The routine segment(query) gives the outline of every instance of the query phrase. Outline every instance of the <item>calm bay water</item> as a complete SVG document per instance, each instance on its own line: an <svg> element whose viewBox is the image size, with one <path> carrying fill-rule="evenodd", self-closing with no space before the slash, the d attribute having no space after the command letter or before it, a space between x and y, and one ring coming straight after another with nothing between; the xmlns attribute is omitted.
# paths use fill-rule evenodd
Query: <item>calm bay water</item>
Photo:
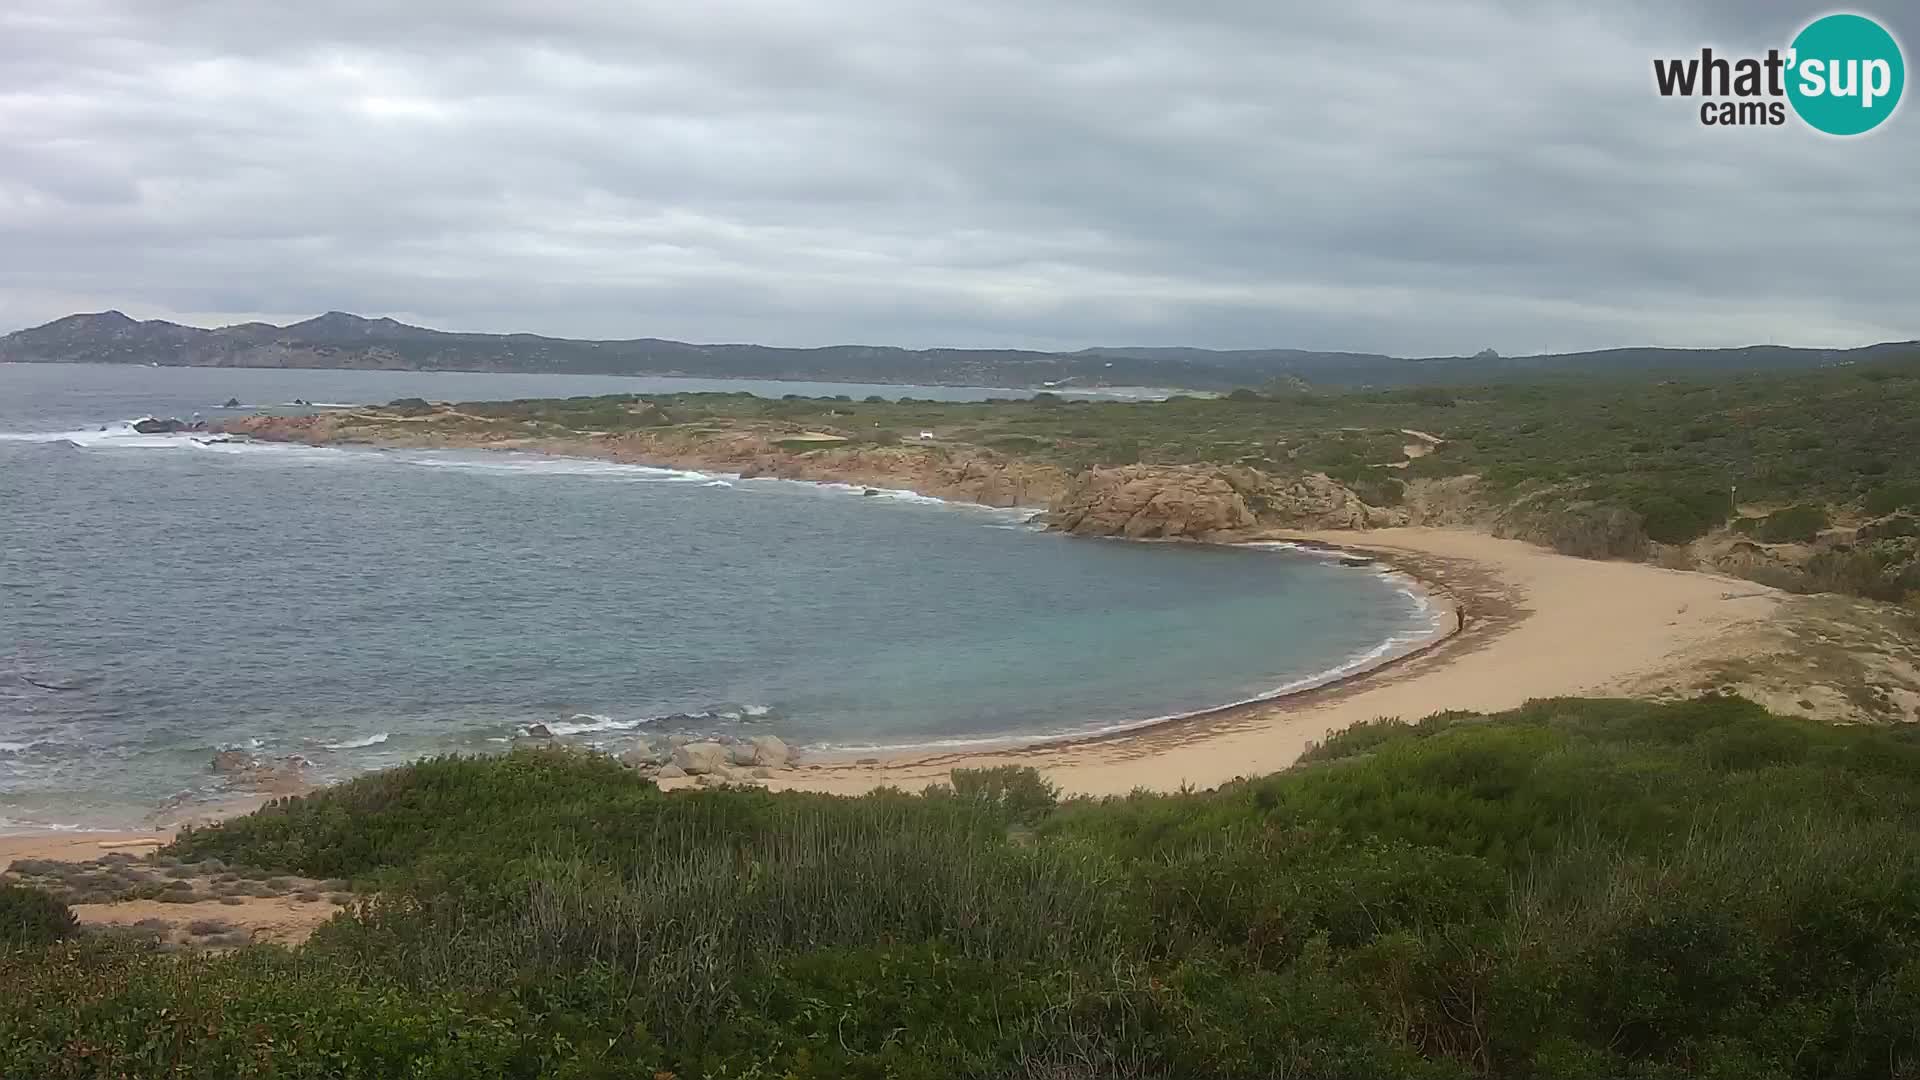
<svg viewBox="0 0 1920 1080"><path fill-rule="evenodd" d="M639 735L772 732L800 746L837 749L956 743L1086 732L1250 697L1326 673L1429 628L1423 607L1395 581L1298 552L1075 540L1034 531L1018 514L831 487L523 455L202 444L184 436L133 436L120 422L139 415L216 415L215 402L360 402L415 395L456 400L680 388L985 398L1008 391L580 377L0 365L0 826L133 824L167 798L219 796L206 762L219 747L304 755L329 779L437 752L498 750L532 722L615 751Z"/></svg>

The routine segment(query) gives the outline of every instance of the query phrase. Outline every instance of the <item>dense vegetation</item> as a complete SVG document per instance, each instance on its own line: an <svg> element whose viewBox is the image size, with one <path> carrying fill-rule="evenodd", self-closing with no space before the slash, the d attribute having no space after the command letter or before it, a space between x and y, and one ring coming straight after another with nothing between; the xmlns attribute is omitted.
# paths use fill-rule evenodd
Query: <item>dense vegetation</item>
<svg viewBox="0 0 1920 1080"><path fill-rule="evenodd" d="M1277 470L1312 469L1347 478L1404 458L1405 430L1428 432L1445 440L1436 452L1410 463L1404 478L1476 473L1504 491L1563 485L1569 492L1634 508L1675 538L1690 538L1729 518L1731 499L1779 508L1798 503L1842 506L1876 515L1920 507L1920 459L1902 449L1920 443L1920 362L1905 362L1800 375L1753 375L1704 380L1565 379L1462 387L1319 393L1293 389L1212 399L1177 397L1164 402L1077 401L1041 394L1028 399L973 403L837 398L763 399L745 393L648 396L646 408L629 409L636 396L461 404L460 413L591 431L765 419L868 438L872 432L935 429L945 441L974 444L1073 467L1134 463L1242 463Z"/></svg>
<svg viewBox="0 0 1920 1080"><path fill-rule="evenodd" d="M13 949L0 964L0 1075L848 1077L1876 1077L1920 1075L1920 746L1912 731L1828 728L1771 715L1738 698L1710 696L1686 703L1548 700L1508 714L1366 724L1334 738L1291 771L1206 793L1063 802L1030 771L965 774L927 797L887 792L851 799L734 789L664 795L604 758L554 751L434 760L368 777L181 838L171 853L354 878L380 897L333 921L298 953L257 946L220 958L188 959L86 940Z"/></svg>
<svg viewBox="0 0 1920 1080"><path fill-rule="evenodd" d="M1746 375L1664 381L1586 378L1328 393L1285 386L1209 399L1178 397L1162 402L1076 401L1049 394L980 403L838 398L763 399L744 393L604 397L459 404L442 427L480 430L510 425L519 433L563 434L677 427L692 431L750 425L839 434L854 444L894 445L904 432L931 430L939 437L923 451L965 445L1076 470L1137 463L1239 465L1281 475L1323 471L1375 506L1401 506L1414 482L1477 476L1459 509L1512 534L1581 556L1644 558L1653 544L1684 545L1710 534L1771 544L1808 543L1835 524L1859 527L1859 533L1821 550L1722 566L1785 587L1920 602L1920 457L1901 450L1920 443L1920 363L1906 360L1793 375ZM775 440L788 451L829 453L842 443ZM392 406L404 416L432 410L427 403L412 399Z"/></svg>

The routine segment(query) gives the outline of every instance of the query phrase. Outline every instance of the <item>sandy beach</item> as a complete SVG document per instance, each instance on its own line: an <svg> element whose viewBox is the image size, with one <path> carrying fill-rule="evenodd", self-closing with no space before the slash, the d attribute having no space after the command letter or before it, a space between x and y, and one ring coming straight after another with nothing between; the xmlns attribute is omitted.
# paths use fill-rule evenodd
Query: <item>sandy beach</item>
<svg viewBox="0 0 1920 1080"><path fill-rule="evenodd" d="M1644 693L1670 674L1681 689L1717 656L1739 656L1741 634L1766 624L1782 598L1778 592L1745 580L1634 563L1577 559L1526 543L1455 529L1401 528L1358 532L1291 533L1284 537L1371 555L1413 573L1465 606L1466 629L1423 652L1336 686L1170 724L1123 737L1000 752L898 757L873 764L828 766L768 782L774 788L854 793L889 784L913 791L941 780L955 767L1033 765L1071 794L1103 795L1213 787L1236 778L1286 769L1312 743L1357 722L1388 716L1411 720L1450 708L1494 712L1544 697Z"/></svg>

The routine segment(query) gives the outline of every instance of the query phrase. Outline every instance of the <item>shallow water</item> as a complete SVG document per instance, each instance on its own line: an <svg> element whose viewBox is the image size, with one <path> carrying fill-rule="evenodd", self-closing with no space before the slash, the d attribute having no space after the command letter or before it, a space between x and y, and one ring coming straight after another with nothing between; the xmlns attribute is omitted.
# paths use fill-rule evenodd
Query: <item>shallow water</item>
<svg viewBox="0 0 1920 1080"><path fill-rule="evenodd" d="M117 421L140 414L177 415L250 379L257 397L343 402L411 395L386 373L262 372L0 366L0 826L133 823L168 797L215 798L221 791L206 762L222 746L306 755L327 779L438 752L496 750L532 723L614 750L641 734L773 732L800 746L841 749L990 741L1091 731L1246 698L1321 677L1430 628L1423 606L1399 581L1300 552L1076 540L1034 531L1020 513L951 505L901 492L867 499L853 489L525 455L202 443L187 436L137 436ZM458 387L425 395L473 399L584 391L528 385L528 376L457 375ZM756 393L819 392L761 383Z"/></svg>

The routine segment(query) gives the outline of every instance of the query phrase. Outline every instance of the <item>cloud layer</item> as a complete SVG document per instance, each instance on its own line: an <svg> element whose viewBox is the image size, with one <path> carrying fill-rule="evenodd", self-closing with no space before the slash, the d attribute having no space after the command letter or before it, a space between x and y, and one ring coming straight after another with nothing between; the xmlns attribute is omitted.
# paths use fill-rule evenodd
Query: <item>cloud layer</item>
<svg viewBox="0 0 1920 1080"><path fill-rule="evenodd" d="M485 0L271 5L219 0L15 0L0 11L0 330L101 307L202 322L297 318L336 308L460 329L784 344L1290 346L1436 355L1494 347L1507 354L1613 345L1852 344L1919 336L1909 295L1920 274L1920 122L1909 105L1874 136L1832 141L1802 128L1705 129L1691 104L1653 94L1652 57L1783 45L1816 10L1775 0L1603 5L1502 0L1361 0L1318 12L1257 0L924 3L919 0L719 0L698 4ZM1885 19L1908 42L1920 32Z"/></svg>

